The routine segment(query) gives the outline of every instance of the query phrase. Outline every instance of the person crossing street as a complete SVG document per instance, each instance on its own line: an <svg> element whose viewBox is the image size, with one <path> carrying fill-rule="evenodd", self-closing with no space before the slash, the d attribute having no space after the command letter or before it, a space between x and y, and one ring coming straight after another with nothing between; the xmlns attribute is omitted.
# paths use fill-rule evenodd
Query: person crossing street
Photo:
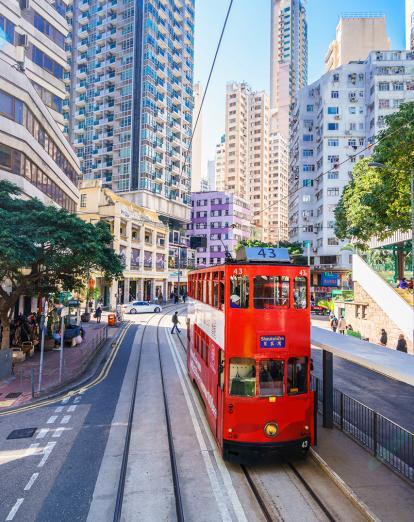
<svg viewBox="0 0 414 522"><path fill-rule="evenodd" d="M180 333L180 330L179 330L177 325L180 324L178 317L178 311L177 311L173 314L172 319L173 327L171 331L171 334L173 334L175 329L178 333Z"/></svg>

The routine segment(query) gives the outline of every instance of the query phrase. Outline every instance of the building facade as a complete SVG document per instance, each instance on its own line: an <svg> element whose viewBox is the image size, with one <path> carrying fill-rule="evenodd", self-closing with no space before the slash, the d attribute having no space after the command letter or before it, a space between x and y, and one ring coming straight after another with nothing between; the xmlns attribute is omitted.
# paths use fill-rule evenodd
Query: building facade
<svg viewBox="0 0 414 522"><path fill-rule="evenodd" d="M67 49L71 62L71 70L68 79L71 94L67 110L69 138L80 158L84 180L101 179L104 186L121 193L131 201L143 207L153 209L173 228L180 229L189 218L189 203L191 159L188 155L192 124L193 100L193 60L194 0L145 0L139 3L129 0L106 2L99 0L73 0L68 16L71 26Z"/></svg>
<svg viewBox="0 0 414 522"><path fill-rule="evenodd" d="M413 50L414 48L414 0L405 0L405 32L406 50Z"/></svg>
<svg viewBox="0 0 414 522"><path fill-rule="evenodd" d="M352 61L365 60L371 51L378 50L385 50L390 48L390 41L386 31L386 20L385 15L372 13L362 14L351 14L343 14L338 23L336 30L336 38L329 46L325 59L325 67L327 71L335 69Z"/></svg>
<svg viewBox="0 0 414 522"><path fill-rule="evenodd" d="M112 309L118 304L128 303L133 300L150 300L156 298L161 293L165 299L167 295L168 265L168 227L163 224L155 212L139 207L106 188L102 188L101 180L83 181L80 193L79 217L84 220L93 223L100 221L108 223L114 238L113 245L115 252L121 256L124 268L122 279L108 283L98 274L93 274L93 278L104 304Z"/></svg>
<svg viewBox="0 0 414 522"><path fill-rule="evenodd" d="M290 105L301 88L307 85L308 67L308 55L307 28L305 2L301 0L271 0L271 56L270 71L271 105L272 113L271 117L272 131L280 133L285 137L289 138L289 121Z"/></svg>
<svg viewBox="0 0 414 522"><path fill-rule="evenodd" d="M289 185L288 181L289 175L289 149L287 140L280 134L271 132L269 142L269 222L268 233L272 242L286 241L289 239L288 208L288 193Z"/></svg>
<svg viewBox="0 0 414 522"><path fill-rule="evenodd" d="M36 197L46 204L54 204L75 213L79 198L78 181L80 174L78 159L63 134L63 104L66 94L63 78L68 66L64 49L64 42L68 29L65 18L66 2L56 1L47 4L41 0L34 0L29 3L16 0L0 0L0 31L4 37L0 46L0 178L9 180L19 186L25 198Z"/></svg>
<svg viewBox="0 0 414 522"><path fill-rule="evenodd" d="M212 191L210 192L201 192L192 194L192 217L191 222L188 226L188 236L193 237L202 237L207 245L196 249L196 267L202 267L225 262L226 250L232 255L239 240L250 238L251 216L248 202L229 192Z"/></svg>
<svg viewBox="0 0 414 522"><path fill-rule="evenodd" d="M203 151L202 147L203 119L202 111L200 112L202 98L203 96L203 89L201 83L197 82L193 86L194 102L193 135L191 149L191 192L194 192L202 190L201 186L203 179L202 164L203 166ZM197 120L197 128L195 126Z"/></svg>
<svg viewBox="0 0 414 522"><path fill-rule="evenodd" d="M404 101L412 101L414 97L414 54L406 51L379 51L371 53L366 61L351 63L329 72L300 92L292 114L292 135L290 147L289 202L289 236L291 241L298 241L311 247L311 263L314 268L313 273L315 292L320 297L330 293L330 286L340 286L345 280L345 273L351 269L350 252L341 249L345 244L337 239L334 232L335 222L334 212L344 188L352 177L352 171L356 162L372 152L371 148L367 148L379 131L385 128L385 116L397 110Z"/></svg>
<svg viewBox="0 0 414 522"><path fill-rule="evenodd" d="M208 190L212 191L216 190L216 173L215 175L216 165L215 160L208 160L207 163L207 170Z"/></svg>
<svg viewBox="0 0 414 522"><path fill-rule="evenodd" d="M215 190L220 191L224 191L225 185L225 180L226 158L226 146L225 135L223 135L220 142L216 145L215 156Z"/></svg>

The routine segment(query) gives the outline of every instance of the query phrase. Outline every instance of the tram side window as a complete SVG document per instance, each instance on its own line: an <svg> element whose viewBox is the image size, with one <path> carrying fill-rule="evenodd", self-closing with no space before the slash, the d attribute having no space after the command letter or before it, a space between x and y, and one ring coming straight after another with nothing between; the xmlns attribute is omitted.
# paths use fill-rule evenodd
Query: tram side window
<svg viewBox="0 0 414 522"><path fill-rule="evenodd" d="M213 281L213 307L218 308L219 306L219 285L218 281Z"/></svg>
<svg viewBox="0 0 414 522"><path fill-rule="evenodd" d="M277 307L288 306L289 300L289 278L285 276L256 276L254 279L254 308L259 309L271 309Z"/></svg>
<svg viewBox="0 0 414 522"><path fill-rule="evenodd" d="M256 395L256 368L254 359L244 358L230 358L229 394L231 395L253 397Z"/></svg>
<svg viewBox="0 0 414 522"><path fill-rule="evenodd" d="M224 302L225 286L223 281L220 281L219 286L220 286L219 299L219 308L220 310L224 310Z"/></svg>
<svg viewBox="0 0 414 522"><path fill-rule="evenodd" d="M295 277L294 282L294 307L297 309L305 309L307 306L307 281L305 277Z"/></svg>
<svg viewBox="0 0 414 522"><path fill-rule="evenodd" d="M300 357L298 358L290 358L288 361L288 394L291 395L306 393L307 391L307 373L308 357Z"/></svg>
<svg viewBox="0 0 414 522"><path fill-rule="evenodd" d="M264 360L259 362L259 396L283 396L284 392L284 361L278 360Z"/></svg>
<svg viewBox="0 0 414 522"><path fill-rule="evenodd" d="M230 276L230 308L248 308L249 298L249 280L247 276Z"/></svg>

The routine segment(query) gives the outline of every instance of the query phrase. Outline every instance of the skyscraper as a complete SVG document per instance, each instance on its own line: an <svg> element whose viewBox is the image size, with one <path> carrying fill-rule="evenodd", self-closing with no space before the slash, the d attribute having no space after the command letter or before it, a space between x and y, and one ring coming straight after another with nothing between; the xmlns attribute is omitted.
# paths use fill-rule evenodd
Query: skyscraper
<svg viewBox="0 0 414 522"><path fill-rule="evenodd" d="M414 50L414 27L413 29L414 23L414 0L405 0L405 23L406 29L405 33L406 43L406 49L410 50Z"/></svg>
<svg viewBox="0 0 414 522"><path fill-rule="evenodd" d="M226 156L226 146L225 135L223 135L219 144L216 144L215 157L214 164L215 162L215 190L220 191L224 191L225 183Z"/></svg>
<svg viewBox="0 0 414 522"><path fill-rule="evenodd" d="M27 2L15 0L0 0L0 179L6 179L19 186L26 198L36 197L47 205L52 203L75 213L79 198L78 181L80 174L79 161L63 133L64 120L62 113L63 104L66 94L63 78L68 66L64 49L66 36L68 29L65 17L66 4L59 0L50 1L34 0Z"/></svg>
<svg viewBox="0 0 414 522"><path fill-rule="evenodd" d="M191 192L197 192L201 190L202 180L202 167L203 163L202 144L202 132L203 122L202 111L199 115L203 93L203 89L201 83L197 81L194 85L193 91L194 95L194 107L193 130L193 136L191 150ZM195 129L195 124L197 119L197 115L198 119L197 127Z"/></svg>
<svg viewBox="0 0 414 522"><path fill-rule="evenodd" d="M288 139L289 133L289 112L291 103L301 88L307 84L308 64L306 11L303 0L271 0L271 62L270 66L271 76L271 86L272 132L279 132Z"/></svg>
<svg viewBox="0 0 414 522"><path fill-rule="evenodd" d="M189 219L189 202L191 158L188 154L192 125L193 99L193 60L194 0L152 0L132 1L73 0L72 10L67 14L72 26L68 44L71 61L71 94L68 109L69 124L68 129L69 136L79 156L84 179L102 179L104 185L122 194L136 204L157 211L172 227L177 228Z"/></svg>
<svg viewBox="0 0 414 522"><path fill-rule="evenodd" d="M330 43L325 59L325 66L327 71L335 69L352 61L365 60L369 53L374 50L385 50L390 48L390 40L387 35L385 15L380 13L358 14L351 13L342 15L338 23L336 30L336 39Z"/></svg>

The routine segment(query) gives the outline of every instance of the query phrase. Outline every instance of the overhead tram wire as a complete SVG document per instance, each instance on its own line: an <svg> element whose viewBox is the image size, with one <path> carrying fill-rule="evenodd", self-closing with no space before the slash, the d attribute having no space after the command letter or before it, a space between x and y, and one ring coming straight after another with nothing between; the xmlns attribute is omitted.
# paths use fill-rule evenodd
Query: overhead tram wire
<svg viewBox="0 0 414 522"><path fill-rule="evenodd" d="M181 175L182 175L186 166L188 157L189 157L195 132L198 124L205 99L209 86L210 82L222 41L227 24L234 0L230 0L226 15L220 35L218 43L216 49L211 67L209 73L208 78L199 109L197 114L195 123L193 128L191 134L189 145L186 157L181 170Z"/></svg>
<svg viewBox="0 0 414 522"><path fill-rule="evenodd" d="M326 175L335 170L355 157L365 151L372 148L377 144L396 133L402 130L406 127L414 122L414 120L407 122L399 128L382 136L377 139L374 138L373 142L366 146L362 149L354 154L351 155L346 159L341 162L334 164L334 167L333 167L319 175L318 178L321 178ZM301 190L309 187L303 186L299 187L291 193L289 193L266 207L260 210L253 213L253 216L256 216L269 209L288 198L294 195Z"/></svg>

